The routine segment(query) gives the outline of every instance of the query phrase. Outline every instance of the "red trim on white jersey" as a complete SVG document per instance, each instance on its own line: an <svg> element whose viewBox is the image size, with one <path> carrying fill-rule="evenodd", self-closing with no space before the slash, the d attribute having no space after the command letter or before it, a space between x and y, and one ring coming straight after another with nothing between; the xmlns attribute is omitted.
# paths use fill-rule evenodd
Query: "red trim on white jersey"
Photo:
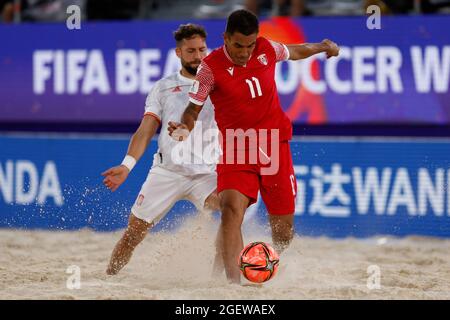
<svg viewBox="0 0 450 320"><path fill-rule="evenodd" d="M159 123L160 125L161 123L161 119L155 114L151 112L145 112L144 114L144 118L146 116L151 116L155 118Z"/></svg>

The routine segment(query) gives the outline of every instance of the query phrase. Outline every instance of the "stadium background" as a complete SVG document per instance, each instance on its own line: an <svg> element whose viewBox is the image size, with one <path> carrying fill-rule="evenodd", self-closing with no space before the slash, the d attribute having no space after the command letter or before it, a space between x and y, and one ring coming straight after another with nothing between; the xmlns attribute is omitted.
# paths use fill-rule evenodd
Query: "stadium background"
<svg viewBox="0 0 450 320"><path fill-rule="evenodd" d="M344 10L341 16L306 16L298 17L261 15L261 35L286 43L317 42L329 37L341 46L341 57L324 62L323 56L305 61L279 64L277 82L283 107L294 123L293 154L299 190L295 221L297 232L301 235L340 237L366 237L379 234L450 237L450 93L450 45L449 41L450 17L444 14L381 15L381 30L367 28L363 10L348 13ZM223 16L230 7L223 1L209 7L229 8L210 12L200 5L197 15L188 18L183 6L194 8L200 2L174 1L171 8L150 9L148 19L133 19L111 16L114 21L88 20L84 11L80 30L69 30L65 23L66 13L59 22L26 22L0 25L0 129L0 228L67 230L89 227L95 230L110 231L125 227L129 210L151 164L152 153L157 149L155 139L127 182L113 195L102 186L100 172L120 162L126 151L129 138L141 119L146 94L154 82L179 68L173 49L172 31L181 23L192 22L203 24L208 32L208 47L212 49L221 45L225 21ZM192 213L194 207L185 201L178 204L156 229L176 228L184 216ZM248 216L265 222L265 207L260 202L249 210ZM154 12L160 12L163 19L156 19Z"/></svg>

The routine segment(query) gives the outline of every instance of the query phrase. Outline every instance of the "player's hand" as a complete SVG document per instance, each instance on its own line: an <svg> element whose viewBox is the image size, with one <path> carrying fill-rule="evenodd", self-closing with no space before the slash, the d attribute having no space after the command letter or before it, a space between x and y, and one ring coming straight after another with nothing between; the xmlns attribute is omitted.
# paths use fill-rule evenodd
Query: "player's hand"
<svg viewBox="0 0 450 320"><path fill-rule="evenodd" d="M123 165L118 165L120 166L113 167L107 170L101 174L101 175L105 177L104 181L103 179L103 184L109 189L113 192L117 190L120 185L127 179L129 173L129 169Z"/></svg>
<svg viewBox="0 0 450 320"><path fill-rule="evenodd" d="M338 56L340 47L334 42L328 39L324 39L322 42L322 44L326 45L327 47L326 51L327 59L333 56Z"/></svg>
<svg viewBox="0 0 450 320"><path fill-rule="evenodd" d="M169 134L174 140L179 141L183 141L187 139L189 135L190 132L186 124L179 123L171 121L168 124L168 128Z"/></svg>

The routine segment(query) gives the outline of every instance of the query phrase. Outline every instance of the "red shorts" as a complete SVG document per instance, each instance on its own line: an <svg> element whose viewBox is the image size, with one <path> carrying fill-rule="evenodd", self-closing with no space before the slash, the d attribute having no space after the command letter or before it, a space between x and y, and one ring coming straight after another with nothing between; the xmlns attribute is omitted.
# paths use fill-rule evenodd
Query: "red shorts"
<svg viewBox="0 0 450 320"><path fill-rule="evenodd" d="M270 164L228 164L220 163L217 165L218 183L217 189L218 193L227 189L232 189L236 190L250 198L250 205L256 202L259 190L269 213L275 215L284 215L293 214L295 210L295 199L297 191L297 186L289 143L289 141L280 142L278 158L270 154Z"/></svg>

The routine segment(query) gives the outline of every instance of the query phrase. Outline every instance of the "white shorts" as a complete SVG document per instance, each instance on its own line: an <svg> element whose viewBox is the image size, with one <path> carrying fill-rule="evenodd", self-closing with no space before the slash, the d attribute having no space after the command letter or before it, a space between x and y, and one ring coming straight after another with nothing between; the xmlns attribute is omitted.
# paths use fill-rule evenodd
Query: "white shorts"
<svg viewBox="0 0 450 320"><path fill-rule="evenodd" d="M205 201L212 192L216 190L217 184L217 174L213 172L209 174L201 174L189 176L184 176L160 167L153 167L150 171L131 210L132 214L138 218L150 223L158 223L169 211L178 200L187 200L193 203L199 211L205 211Z"/></svg>

